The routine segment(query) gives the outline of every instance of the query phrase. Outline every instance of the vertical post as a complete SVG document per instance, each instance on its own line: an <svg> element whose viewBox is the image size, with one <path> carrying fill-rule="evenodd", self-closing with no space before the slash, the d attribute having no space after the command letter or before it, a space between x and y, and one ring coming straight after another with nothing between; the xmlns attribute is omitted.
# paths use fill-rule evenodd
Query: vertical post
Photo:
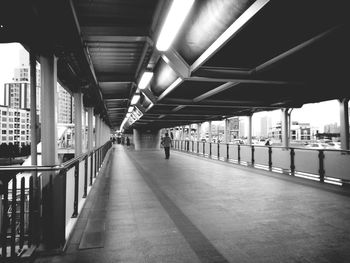
<svg viewBox="0 0 350 263"><path fill-rule="evenodd" d="M255 149L254 145L251 145L251 163L253 167L255 162L254 155Z"/></svg>
<svg viewBox="0 0 350 263"><path fill-rule="evenodd" d="M41 117L42 165L49 166L58 164L57 143L57 60L53 53L40 57L41 69L41 82ZM55 249L60 248L63 246L65 239L64 235L65 231L64 224L62 223L65 212L63 205L65 196L62 196L62 189L66 187L61 177L57 174L52 172L47 172L42 174L42 205L43 209L42 213L43 245L44 249Z"/></svg>
<svg viewBox="0 0 350 263"><path fill-rule="evenodd" d="M20 234L19 245L20 249L22 249L24 245L24 225L25 221L24 217L25 209L25 179L23 176L21 179L20 198Z"/></svg>
<svg viewBox="0 0 350 263"><path fill-rule="evenodd" d="M227 150L227 156L226 157L228 161L229 159L229 144L228 143L226 144Z"/></svg>
<svg viewBox="0 0 350 263"><path fill-rule="evenodd" d="M344 150L348 150L350 149L349 144L349 122L348 103L349 99L344 99L339 101L340 115L340 131L341 149Z"/></svg>
<svg viewBox="0 0 350 263"><path fill-rule="evenodd" d="M249 115L248 118L248 133L247 144L250 145L252 144L252 116L254 115Z"/></svg>
<svg viewBox="0 0 350 263"><path fill-rule="evenodd" d="M228 129L229 120L227 119L225 119L224 122L224 142L227 143L229 142Z"/></svg>
<svg viewBox="0 0 350 263"><path fill-rule="evenodd" d="M16 175L14 175L12 179L12 192L11 215L11 257L14 257L16 254L15 248L16 244L15 239L16 241L16 221L17 205L16 207L17 201L17 182Z"/></svg>
<svg viewBox="0 0 350 263"><path fill-rule="evenodd" d="M282 108L282 146L287 148L288 146L289 148L289 144L288 131L289 130L288 123L288 108L284 108L283 110Z"/></svg>
<svg viewBox="0 0 350 263"><path fill-rule="evenodd" d="M74 178L75 179L74 184L74 208L72 216L74 218L76 218L78 214L78 209L79 187L79 163L78 161L75 165L75 169Z"/></svg>
<svg viewBox="0 0 350 263"><path fill-rule="evenodd" d="M295 152L294 148L291 148L290 151L290 165L291 175L294 175L295 171Z"/></svg>
<svg viewBox="0 0 350 263"><path fill-rule="evenodd" d="M200 141L201 137L201 123L198 123L197 126L197 141Z"/></svg>
<svg viewBox="0 0 350 263"><path fill-rule="evenodd" d="M36 74L37 76L36 65L36 53L32 48L30 51L30 125L31 129L30 133L31 137L31 165L36 166L37 164L37 148L38 140L37 136L38 132L37 119L37 100L36 96L37 91L36 89L37 85L37 81ZM39 201L40 203L39 192L39 184L37 175L37 171L32 172L33 180L33 207L32 216L33 222L32 226L33 234L33 242L38 245L39 239L39 210L40 206Z"/></svg>
<svg viewBox="0 0 350 263"><path fill-rule="evenodd" d="M76 157L82 154L82 145L83 135L82 131L83 125L82 127L83 122L82 122L83 102L83 94L79 91L74 93L74 107L75 113L74 111L75 117L75 157Z"/></svg>
<svg viewBox="0 0 350 263"><path fill-rule="evenodd" d="M238 143L238 155L237 160L238 158L238 162L239 164L241 160L240 153L240 146Z"/></svg>
<svg viewBox="0 0 350 263"><path fill-rule="evenodd" d="M212 121L207 122L209 123L208 134L208 139L211 144L212 140Z"/></svg>
<svg viewBox="0 0 350 263"><path fill-rule="evenodd" d="M270 146L268 146L268 156L269 162L268 160L269 170L272 170L272 147Z"/></svg>
<svg viewBox="0 0 350 263"><path fill-rule="evenodd" d="M213 143L209 142L209 155L211 158L212 154L212 144Z"/></svg>
<svg viewBox="0 0 350 263"><path fill-rule="evenodd" d="M220 156L220 143L218 140L217 147L217 157L219 160Z"/></svg>
<svg viewBox="0 0 350 263"><path fill-rule="evenodd" d="M324 159L325 157L324 152L323 150L319 150L319 155L318 153L319 161L319 174L320 182L324 182L325 173L324 164Z"/></svg>
<svg viewBox="0 0 350 263"><path fill-rule="evenodd" d="M95 117L95 147L99 147L100 146L99 143L99 122L100 124L99 119L99 114L96 114Z"/></svg>
<svg viewBox="0 0 350 263"><path fill-rule="evenodd" d="M85 167L84 172L84 189L83 198L86 198L87 194L87 186L88 182L87 184L88 178L88 165L89 155L85 155L87 156L84 159L84 165L85 165L84 169Z"/></svg>

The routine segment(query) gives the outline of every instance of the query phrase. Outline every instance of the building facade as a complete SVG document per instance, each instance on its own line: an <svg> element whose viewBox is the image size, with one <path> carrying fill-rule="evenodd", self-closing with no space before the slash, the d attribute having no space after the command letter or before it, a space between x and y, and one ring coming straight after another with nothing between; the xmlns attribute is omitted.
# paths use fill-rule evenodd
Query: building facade
<svg viewBox="0 0 350 263"><path fill-rule="evenodd" d="M26 109L11 108L6 106L0 106L0 144L4 143L9 144L9 143L21 145L25 145L30 144L30 110Z"/></svg>

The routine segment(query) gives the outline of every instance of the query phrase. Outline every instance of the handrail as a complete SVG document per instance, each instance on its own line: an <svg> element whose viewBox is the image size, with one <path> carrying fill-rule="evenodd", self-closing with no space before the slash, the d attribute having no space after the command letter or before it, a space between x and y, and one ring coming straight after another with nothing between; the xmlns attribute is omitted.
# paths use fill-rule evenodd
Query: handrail
<svg viewBox="0 0 350 263"><path fill-rule="evenodd" d="M1 172L14 171L21 172L38 171L36 172L51 171L59 171L64 169L68 169L75 165L75 163L79 162L84 159L88 156L102 148L105 144L103 146L97 147L87 152L82 154L59 165L45 166L34 165L32 166L23 166L19 165L7 166L0 166L0 175L1 177Z"/></svg>

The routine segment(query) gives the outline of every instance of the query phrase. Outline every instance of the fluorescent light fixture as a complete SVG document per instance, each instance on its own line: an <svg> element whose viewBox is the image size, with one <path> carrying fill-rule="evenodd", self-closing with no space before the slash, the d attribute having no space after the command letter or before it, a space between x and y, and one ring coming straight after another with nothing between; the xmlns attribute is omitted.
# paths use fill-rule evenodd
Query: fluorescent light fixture
<svg viewBox="0 0 350 263"><path fill-rule="evenodd" d="M170 46L177 34L179 30L191 8L195 0L174 0L171 6L168 14L157 41L156 48L160 51L166 51Z"/></svg>
<svg viewBox="0 0 350 263"><path fill-rule="evenodd" d="M127 118L131 116L131 113L127 113L126 115L126 119Z"/></svg>
<svg viewBox="0 0 350 263"><path fill-rule="evenodd" d="M131 113L132 112L134 107L132 106L131 105L128 109L128 113Z"/></svg>
<svg viewBox="0 0 350 263"><path fill-rule="evenodd" d="M143 90L144 89L147 87L153 76L153 72L144 72L138 85L139 89Z"/></svg>
<svg viewBox="0 0 350 263"><path fill-rule="evenodd" d="M134 94L134 95L131 101L131 105L135 105L139 100L140 98L140 94Z"/></svg>

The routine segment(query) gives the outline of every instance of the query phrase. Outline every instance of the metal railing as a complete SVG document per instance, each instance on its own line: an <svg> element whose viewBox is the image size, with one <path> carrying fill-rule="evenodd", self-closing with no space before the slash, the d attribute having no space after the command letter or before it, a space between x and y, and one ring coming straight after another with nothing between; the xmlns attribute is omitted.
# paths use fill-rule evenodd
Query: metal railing
<svg viewBox="0 0 350 263"><path fill-rule="evenodd" d="M350 186L350 151L327 149L315 149L292 147L287 148L279 146L244 145L234 144L215 143L185 140L173 140L173 148L177 150L195 154L206 157L262 169L286 174L332 184Z"/></svg>
<svg viewBox="0 0 350 263"><path fill-rule="evenodd" d="M31 251L40 244L49 249L63 249L69 237L72 227L72 219L77 217L90 188L99 172L108 151L111 147L111 142L107 142L102 146L66 162L60 165L52 166L0 166L0 248L0 261L13 259L22 256ZM33 177L33 173L37 173L37 177ZM38 178L37 182L32 178ZM36 182L38 187L34 187Z"/></svg>

